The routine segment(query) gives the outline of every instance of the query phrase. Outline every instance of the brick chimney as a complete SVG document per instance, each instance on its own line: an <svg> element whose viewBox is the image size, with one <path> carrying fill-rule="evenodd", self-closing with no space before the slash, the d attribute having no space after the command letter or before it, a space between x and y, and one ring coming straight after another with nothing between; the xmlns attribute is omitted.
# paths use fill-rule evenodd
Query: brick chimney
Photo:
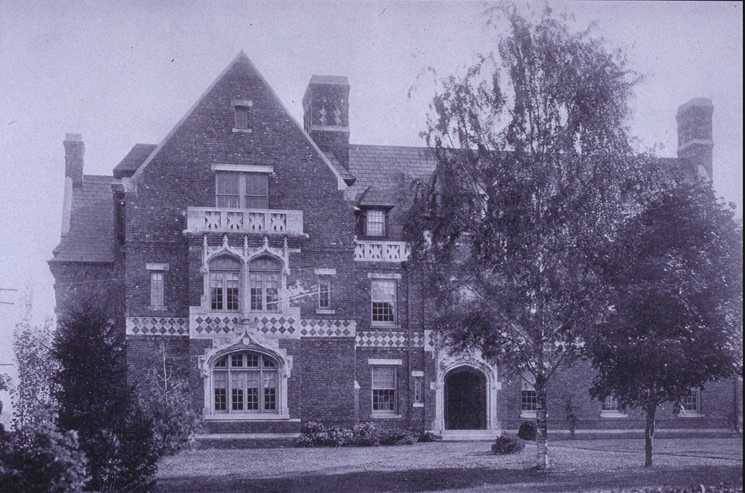
<svg viewBox="0 0 745 493"><path fill-rule="evenodd" d="M65 177L72 179L72 186L76 188L82 186L83 180L84 154L85 148L81 134L71 133L67 133L63 142L65 150Z"/></svg>
<svg viewBox="0 0 745 493"><path fill-rule="evenodd" d="M71 211L72 201L74 189L81 187L83 182L84 150L84 145L81 134L67 133L63 142L65 150L65 181L63 201L63 210L61 230L61 236L65 236L70 231Z"/></svg>
<svg viewBox="0 0 745 493"><path fill-rule="evenodd" d="M713 104L709 98L695 98L678 107L676 118L678 131L678 157L688 159L693 166L693 170L711 180L713 176L712 152L713 148L712 131Z"/></svg>
<svg viewBox="0 0 745 493"><path fill-rule="evenodd" d="M349 94L350 86L347 78L342 76L312 75L303 98L304 117L303 122L304 128L323 152L332 154L345 169L349 169Z"/></svg>

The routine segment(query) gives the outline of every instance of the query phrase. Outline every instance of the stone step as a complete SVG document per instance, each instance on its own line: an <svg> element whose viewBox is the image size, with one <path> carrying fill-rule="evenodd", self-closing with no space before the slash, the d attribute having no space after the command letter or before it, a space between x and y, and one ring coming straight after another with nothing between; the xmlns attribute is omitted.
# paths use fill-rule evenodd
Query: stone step
<svg viewBox="0 0 745 493"><path fill-rule="evenodd" d="M493 430L445 430L442 435L442 441L491 441L496 439L498 432Z"/></svg>
<svg viewBox="0 0 745 493"><path fill-rule="evenodd" d="M300 433L205 433L196 435L197 447L201 449L210 448L235 448L239 449L244 448L265 448L294 447L296 439L300 436Z"/></svg>

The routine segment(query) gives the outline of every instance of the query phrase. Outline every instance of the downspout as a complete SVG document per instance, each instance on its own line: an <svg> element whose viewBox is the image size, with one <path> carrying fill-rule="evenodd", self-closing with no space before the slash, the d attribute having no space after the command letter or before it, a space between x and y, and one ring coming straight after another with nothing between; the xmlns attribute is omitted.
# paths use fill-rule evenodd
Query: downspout
<svg viewBox="0 0 745 493"><path fill-rule="evenodd" d="M407 345L406 349L407 353L407 377L406 375L408 389L407 410L407 420L408 426L411 430L412 420L413 398L413 383L411 375L412 369L412 338L411 309L410 286L411 280L407 262L403 262L402 267L406 275L406 289L407 311Z"/></svg>

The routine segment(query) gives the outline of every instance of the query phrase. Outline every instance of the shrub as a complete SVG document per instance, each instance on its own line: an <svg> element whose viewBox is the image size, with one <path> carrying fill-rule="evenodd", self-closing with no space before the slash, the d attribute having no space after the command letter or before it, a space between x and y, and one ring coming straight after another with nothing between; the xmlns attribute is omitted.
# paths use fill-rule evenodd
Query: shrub
<svg viewBox="0 0 745 493"><path fill-rule="evenodd" d="M353 428L353 441L354 445L363 446L374 446L380 444L380 431L373 423L367 422L357 424Z"/></svg>
<svg viewBox="0 0 745 493"><path fill-rule="evenodd" d="M417 441L417 437L410 431L398 429L394 429L390 430L386 430L381 433L380 440L380 445L411 445Z"/></svg>
<svg viewBox="0 0 745 493"><path fill-rule="evenodd" d="M38 429L34 430L27 429L10 433L0 432L0 493L17 492L38 493L55 492L81 492L86 479L86 461L84 453L80 450L76 433L72 431L61 432L49 426L43 425Z"/></svg>
<svg viewBox="0 0 745 493"><path fill-rule="evenodd" d="M526 421L521 423L518 431L518 437L524 440L535 441L537 432L535 423L530 421Z"/></svg>
<svg viewBox="0 0 745 493"><path fill-rule="evenodd" d="M492 452L498 455L510 454L515 453L521 451L524 447L524 442L517 438L505 436L499 436L491 447Z"/></svg>
<svg viewBox="0 0 745 493"><path fill-rule="evenodd" d="M425 431L420 434L418 441L421 442L432 442L442 440L442 436L438 435L431 431Z"/></svg>
<svg viewBox="0 0 745 493"><path fill-rule="evenodd" d="M331 446L338 447L352 444L354 436L352 430L347 429L334 426L327 427L322 424L317 422L309 421L303 425L303 435L296 441L296 445L301 446L310 447L315 446L319 447L324 446Z"/></svg>

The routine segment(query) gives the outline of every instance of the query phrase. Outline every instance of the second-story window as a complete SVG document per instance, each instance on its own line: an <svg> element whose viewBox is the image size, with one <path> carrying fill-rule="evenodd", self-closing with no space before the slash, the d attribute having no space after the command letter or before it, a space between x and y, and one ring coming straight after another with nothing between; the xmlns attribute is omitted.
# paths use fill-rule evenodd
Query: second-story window
<svg viewBox="0 0 745 493"><path fill-rule="evenodd" d="M229 172L218 172L216 175L216 206L226 208L264 209L268 209L268 174L264 173Z"/></svg>
<svg viewBox="0 0 745 493"><path fill-rule="evenodd" d="M331 295L332 289L331 282L331 278L326 276L319 277L318 304L318 308L327 310L331 308Z"/></svg>
<svg viewBox="0 0 745 493"><path fill-rule="evenodd" d="M279 292L281 284L281 265L274 259L267 257L260 257L250 262L249 267L250 301L250 309L253 311L262 311L275 312L279 311L280 306L279 299Z"/></svg>
<svg viewBox="0 0 745 493"><path fill-rule="evenodd" d="M210 263L209 283L210 289L210 308L214 311L239 311L240 262L230 257L219 257Z"/></svg>
<svg viewBox="0 0 745 493"><path fill-rule="evenodd" d="M153 309L164 309L164 271L160 270L152 270L150 273L150 307Z"/></svg>
<svg viewBox="0 0 745 493"><path fill-rule="evenodd" d="M396 318L396 280L371 280L371 299L372 325L391 325L395 324Z"/></svg>

